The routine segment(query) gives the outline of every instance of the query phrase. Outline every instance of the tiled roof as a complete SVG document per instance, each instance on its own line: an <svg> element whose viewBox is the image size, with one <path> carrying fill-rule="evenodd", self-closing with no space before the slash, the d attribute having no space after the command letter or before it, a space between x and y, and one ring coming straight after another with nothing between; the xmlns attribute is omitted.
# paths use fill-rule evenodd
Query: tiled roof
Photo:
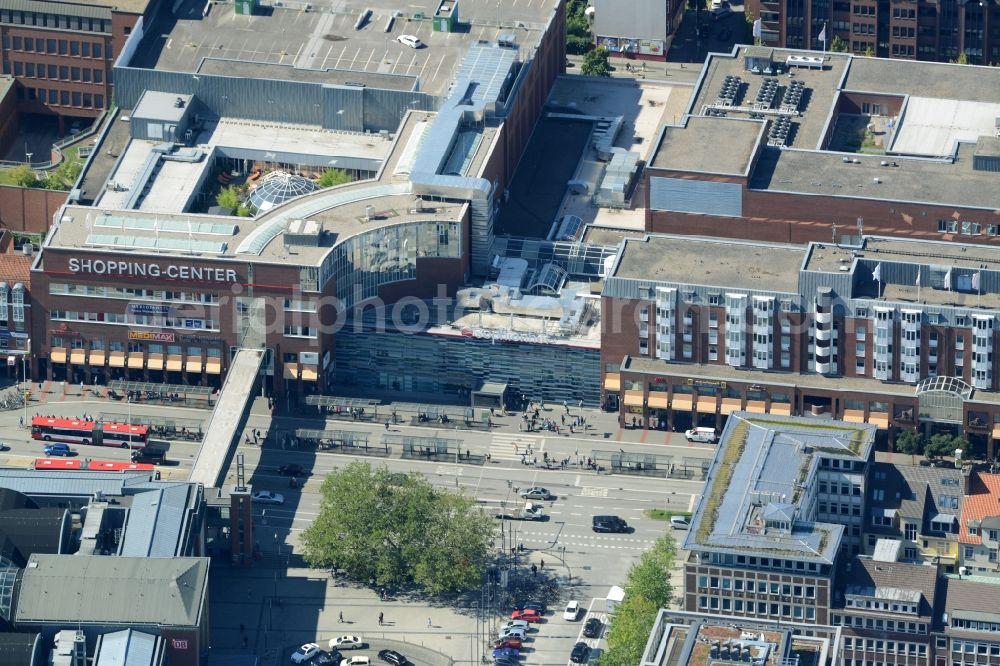
<svg viewBox="0 0 1000 666"><path fill-rule="evenodd" d="M972 482L972 493L965 497L960 523L959 542L967 544L982 544L981 536L969 534L968 525L969 521L981 521L986 518L1000 516L1000 474L977 473Z"/></svg>
<svg viewBox="0 0 1000 666"><path fill-rule="evenodd" d="M997 607L996 600L1000 585L987 583L981 576L977 580L957 579L950 575L947 580L947 592L945 606L942 610L951 618L958 616L975 617L981 614L995 623L997 614ZM968 630L956 629L948 625L945 629L948 634L956 632L967 633Z"/></svg>
<svg viewBox="0 0 1000 666"><path fill-rule="evenodd" d="M20 282L30 289L30 269L32 257L25 256L19 252L14 252L10 253L0 253L0 281L5 281L11 286L16 283Z"/></svg>
<svg viewBox="0 0 1000 666"><path fill-rule="evenodd" d="M920 618L932 618L934 613L938 581L936 566L896 562L881 562L868 558L857 557L851 561L851 568L845 578L845 590L849 594L856 594L858 589L885 590L898 590L919 592L921 596L919 607ZM842 597L837 606L843 606ZM858 610L851 608L851 612Z"/></svg>

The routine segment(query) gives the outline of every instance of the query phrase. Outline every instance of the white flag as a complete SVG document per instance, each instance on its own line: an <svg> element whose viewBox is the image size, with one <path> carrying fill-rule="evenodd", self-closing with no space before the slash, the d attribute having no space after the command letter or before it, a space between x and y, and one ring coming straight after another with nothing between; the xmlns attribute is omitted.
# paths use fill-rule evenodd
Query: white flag
<svg viewBox="0 0 1000 666"><path fill-rule="evenodd" d="M881 282L881 262L875 268L872 274L873 279L877 282Z"/></svg>
<svg viewBox="0 0 1000 666"><path fill-rule="evenodd" d="M944 277L944 288L949 291L951 290L951 269L949 268L946 273Z"/></svg>
<svg viewBox="0 0 1000 666"><path fill-rule="evenodd" d="M921 272L920 268L918 268L918 272L916 278L915 286L920 287L921 285Z"/></svg>
<svg viewBox="0 0 1000 666"><path fill-rule="evenodd" d="M754 21L753 25L752 36L757 39L760 39L762 36L762 20L763 19L759 18Z"/></svg>
<svg viewBox="0 0 1000 666"><path fill-rule="evenodd" d="M820 33L818 37L818 39L824 43L825 46L826 42L826 24L824 24L824 26Z"/></svg>
<svg viewBox="0 0 1000 666"><path fill-rule="evenodd" d="M980 290L981 281L980 283L981 276L981 272L977 271L972 277L972 288L978 293Z"/></svg>

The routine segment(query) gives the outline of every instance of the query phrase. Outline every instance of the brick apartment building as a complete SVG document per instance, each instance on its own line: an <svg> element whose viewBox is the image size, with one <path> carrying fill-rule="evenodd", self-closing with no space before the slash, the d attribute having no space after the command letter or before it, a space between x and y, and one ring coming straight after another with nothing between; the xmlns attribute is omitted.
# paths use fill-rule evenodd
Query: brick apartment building
<svg viewBox="0 0 1000 666"><path fill-rule="evenodd" d="M15 92L18 110L23 113L55 114L60 120L60 133L65 132L65 118L94 118L112 103L112 70L115 59L123 51L126 41L136 27L149 20L159 3L143 0L63 2L55 0L40 0L26 3L18 0L0 0L0 41L2 45L2 74L13 76L16 82Z"/></svg>
<svg viewBox="0 0 1000 666"><path fill-rule="evenodd" d="M783 242L838 242L862 234L952 240L972 244L1000 244L996 211L1000 206L1000 188L996 188L1000 151L995 109L1000 100L1000 69L858 57L845 54L784 51L760 47L743 47L733 54L710 54L685 114L663 127L643 176L646 186L646 230L655 232L721 236ZM960 127L949 120L959 116L965 119Z"/></svg>
<svg viewBox="0 0 1000 666"><path fill-rule="evenodd" d="M798 2L794 0L750 0L748 7L753 16L762 20L761 40L766 46L821 50L828 49L821 38L825 26L829 42L838 36L855 55L870 53L876 56L915 60L949 62L964 54L970 64L985 65L1000 62L1000 5L992 0L977 2L910 0L892 3L869 0Z"/></svg>
<svg viewBox="0 0 1000 666"><path fill-rule="evenodd" d="M868 467L874 454L875 427L869 425L761 415L738 411L726 426L709 470L704 494L695 510L683 547L691 553L685 564L684 610L813 624L829 624L835 578L839 564L860 551Z"/></svg>
<svg viewBox="0 0 1000 666"><path fill-rule="evenodd" d="M831 415L844 421L873 423L893 440L895 430L949 425L972 442L974 450L992 457L1000 430L1000 370L993 352L1000 306L1000 254L988 246L964 247L956 243L866 237L860 245L797 245L651 235L626 239L606 279L602 295L602 392L605 409L620 410L623 424L634 420L649 428L682 430L693 425L721 428L728 414L737 410L785 415Z"/></svg>

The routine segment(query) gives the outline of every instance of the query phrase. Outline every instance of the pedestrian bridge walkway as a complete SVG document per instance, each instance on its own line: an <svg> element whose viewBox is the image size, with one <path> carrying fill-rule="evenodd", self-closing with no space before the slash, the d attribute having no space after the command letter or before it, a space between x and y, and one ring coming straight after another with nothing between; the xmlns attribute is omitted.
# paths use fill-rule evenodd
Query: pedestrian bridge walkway
<svg viewBox="0 0 1000 666"><path fill-rule="evenodd" d="M259 373L264 357L264 349L240 349L232 359L228 373L216 401L216 405L205 431L205 435L190 476L190 481L200 483L206 487L217 487L224 476L226 468L238 442L238 438L258 386Z"/></svg>

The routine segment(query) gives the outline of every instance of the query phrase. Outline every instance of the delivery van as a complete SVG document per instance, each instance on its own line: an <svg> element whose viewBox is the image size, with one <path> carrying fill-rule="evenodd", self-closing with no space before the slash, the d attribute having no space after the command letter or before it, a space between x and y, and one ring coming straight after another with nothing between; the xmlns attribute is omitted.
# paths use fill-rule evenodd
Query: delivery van
<svg viewBox="0 0 1000 666"><path fill-rule="evenodd" d="M689 442L711 443L715 443L717 439L715 429L706 427L696 427L696 428L685 431L685 436Z"/></svg>

